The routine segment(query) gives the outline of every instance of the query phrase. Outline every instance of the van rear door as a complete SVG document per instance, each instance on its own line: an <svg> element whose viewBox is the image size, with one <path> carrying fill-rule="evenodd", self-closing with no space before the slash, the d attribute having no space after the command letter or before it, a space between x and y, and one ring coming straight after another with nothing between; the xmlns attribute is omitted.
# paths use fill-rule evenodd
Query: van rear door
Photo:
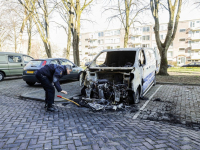
<svg viewBox="0 0 200 150"><path fill-rule="evenodd" d="M4 72L6 76L9 76L10 74L8 64L8 56L4 54L2 55L0 55L0 71Z"/></svg>
<svg viewBox="0 0 200 150"><path fill-rule="evenodd" d="M10 74L11 75L22 75L23 71L23 65L22 56L20 55L8 55L8 63Z"/></svg>

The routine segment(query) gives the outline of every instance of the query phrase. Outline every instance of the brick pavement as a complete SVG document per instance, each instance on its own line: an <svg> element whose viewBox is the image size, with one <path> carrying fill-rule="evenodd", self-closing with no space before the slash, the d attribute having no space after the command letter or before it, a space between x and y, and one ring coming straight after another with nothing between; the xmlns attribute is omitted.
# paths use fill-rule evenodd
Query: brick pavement
<svg viewBox="0 0 200 150"><path fill-rule="evenodd" d="M22 100L15 98L3 96L0 96L0 149L12 149L16 150L33 149L55 149L84 150L82 149L91 150L89 149L98 150L98 149L105 150L121 150L125 149L129 150L140 149L199 149L200 145L200 131L193 130L176 126L173 126L159 122L140 120L134 120L121 115L94 113L87 113L77 107L69 108L71 107L59 107L60 112L54 113L44 111L44 104L41 102L30 100Z"/></svg>
<svg viewBox="0 0 200 150"><path fill-rule="evenodd" d="M200 93L199 95L200 87L198 86L188 86L168 85L163 85L155 95L143 111L140 113L139 118L144 119L159 121L164 121L178 123L185 124L194 128L195 129L200 129ZM160 100L155 100L156 98L160 98Z"/></svg>

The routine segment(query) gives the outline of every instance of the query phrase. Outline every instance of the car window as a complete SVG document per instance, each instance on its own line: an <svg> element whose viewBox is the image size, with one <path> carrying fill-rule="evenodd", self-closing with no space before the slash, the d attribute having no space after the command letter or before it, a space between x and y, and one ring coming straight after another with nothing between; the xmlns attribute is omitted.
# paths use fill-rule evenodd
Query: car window
<svg viewBox="0 0 200 150"><path fill-rule="evenodd" d="M61 64L57 61L59 60L51 60L50 64Z"/></svg>
<svg viewBox="0 0 200 150"><path fill-rule="evenodd" d="M196 65L200 65L200 62L196 62Z"/></svg>
<svg viewBox="0 0 200 150"><path fill-rule="evenodd" d="M61 65L69 65L73 66L75 65L71 62L67 60L61 60Z"/></svg>
<svg viewBox="0 0 200 150"><path fill-rule="evenodd" d="M191 63L188 65L194 65L196 63Z"/></svg>
<svg viewBox="0 0 200 150"><path fill-rule="evenodd" d="M21 63L22 61L21 56L8 56L8 61L11 63Z"/></svg>
<svg viewBox="0 0 200 150"><path fill-rule="evenodd" d="M27 63L33 59L32 57L27 56L23 56L24 63Z"/></svg>

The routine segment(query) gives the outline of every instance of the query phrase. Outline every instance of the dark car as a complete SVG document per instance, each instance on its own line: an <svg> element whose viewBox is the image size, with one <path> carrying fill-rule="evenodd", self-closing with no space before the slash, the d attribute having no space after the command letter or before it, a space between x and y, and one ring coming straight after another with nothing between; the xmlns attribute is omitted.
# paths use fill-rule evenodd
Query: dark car
<svg viewBox="0 0 200 150"><path fill-rule="evenodd" d="M193 62L191 63L190 63L186 65L180 66L183 67L200 67L200 62Z"/></svg>
<svg viewBox="0 0 200 150"><path fill-rule="evenodd" d="M174 67L174 65L168 65L168 68Z"/></svg>
<svg viewBox="0 0 200 150"><path fill-rule="evenodd" d="M27 84L31 86L35 84L37 82L39 82L35 76L36 73L38 69L39 69L45 65L48 64L52 64L67 65L71 65L72 67L72 72L68 75L63 76L61 79L61 81L69 80L71 79L75 79L79 80L79 77L83 69L77 66L73 63L67 59L59 58L49 58L47 59L36 59L32 60L24 67L23 76L23 80L26 81Z"/></svg>

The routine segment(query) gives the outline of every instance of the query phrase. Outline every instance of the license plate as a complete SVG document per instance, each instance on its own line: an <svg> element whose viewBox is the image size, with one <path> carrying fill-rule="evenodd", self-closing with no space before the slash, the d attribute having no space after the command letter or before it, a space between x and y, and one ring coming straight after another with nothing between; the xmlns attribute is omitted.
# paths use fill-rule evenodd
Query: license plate
<svg viewBox="0 0 200 150"><path fill-rule="evenodd" d="M35 72L33 71L27 71L27 74L33 74Z"/></svg>

